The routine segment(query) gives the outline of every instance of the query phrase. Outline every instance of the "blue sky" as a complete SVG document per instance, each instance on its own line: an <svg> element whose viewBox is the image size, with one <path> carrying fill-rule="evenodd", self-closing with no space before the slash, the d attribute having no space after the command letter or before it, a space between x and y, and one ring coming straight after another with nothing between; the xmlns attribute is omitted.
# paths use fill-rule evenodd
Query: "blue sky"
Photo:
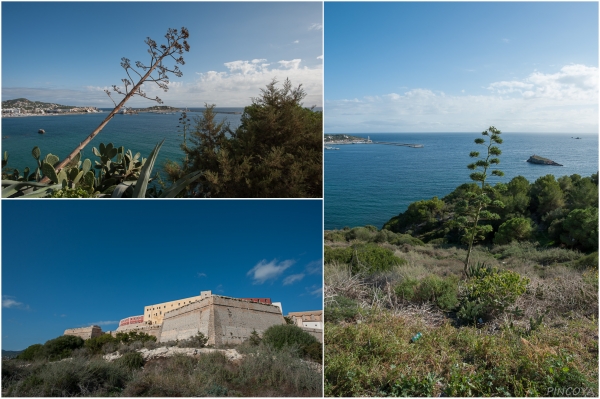
<svg viewBox="0 0 600 399"><path fill-rule="evenodd" d="M149 57L144 39L149 36L159 44L166 42L164 36L169 28L188 27L190 51L184 54L183 78L171 77L170 92L164 93L154 85L145 85L145 91L152 97L158 95L167 105L195 107L208 103L223 107L240 107L249 105L252 97L258 97L261 89L274 78L281 82L289 77L294 87L302 83L306 91L305 106L322 106L323 57L322 32L322 2L220 2L215 3L197 2L46 2L33 4L29 2L2 2L2 100L24 97L33 100L73 105L112 107L112 103L102 89L121 84L121 79L127 77L120 65L121 57L149 64ZM128 104L132 106L150 106L156 103L135 97Z"/></svg>
<svg viewBox="0 0 600 399"><path fill-rule="evenodd" d="M325 68L325 133L347 132L478 132L492 125L506 132L598 132L598 2L583 2L417 3L331 3L325 3L324 39L326 59Z"/></svg>
<svg viewBox="0 0 600 399"><path fill-rule="evenodd" d="M2 201L2 350L19 350L61 335L65 329L100 324L105 332L116 329L121 318L143 314L143 306L197 295L204 290L231 297L267 297L282 303L284 314L294 311L322 309L322 200L198 200L114 201L48 200L44 201Z"/></svg>

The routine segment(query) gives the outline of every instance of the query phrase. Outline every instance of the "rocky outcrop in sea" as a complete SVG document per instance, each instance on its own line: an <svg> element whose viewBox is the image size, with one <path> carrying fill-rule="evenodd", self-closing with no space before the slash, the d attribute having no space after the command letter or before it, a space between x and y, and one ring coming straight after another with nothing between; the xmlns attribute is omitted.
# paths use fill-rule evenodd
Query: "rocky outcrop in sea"
<svg viewBox="0 0 600 399"><path fill-rule="evenodd" d="M533 155L526 161L528 162L536 164L548 165L557 166L564 166L562 165L557 163L547 158L541 157L537 155Z"/></svg>

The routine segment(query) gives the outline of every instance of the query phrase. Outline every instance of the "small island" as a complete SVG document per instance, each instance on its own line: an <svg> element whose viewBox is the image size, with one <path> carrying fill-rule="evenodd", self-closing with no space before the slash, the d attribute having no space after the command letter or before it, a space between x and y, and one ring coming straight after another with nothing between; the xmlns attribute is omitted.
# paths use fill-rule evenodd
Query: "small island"
<svg viewBox="0 0 600 399"><path fill-rule="evenodd" d="M562 165L557 163L547 158L541 157L537 155L533 154L527 161L528 162L536 164L546 165L559 166L564 166Z"/></svg>

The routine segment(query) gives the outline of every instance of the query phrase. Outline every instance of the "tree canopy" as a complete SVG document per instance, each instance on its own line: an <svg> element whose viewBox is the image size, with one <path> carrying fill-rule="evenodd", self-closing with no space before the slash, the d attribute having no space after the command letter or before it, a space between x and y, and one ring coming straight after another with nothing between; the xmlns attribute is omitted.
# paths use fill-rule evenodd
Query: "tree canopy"
<svg viewBox="0 0 600 399"><path fill-rule="evenodd" d="M302 107L301 101L306 95L301 86L293 88L290 81L286 80L279 89L275 80L261 90L261 97L251 99L253 104L245 108L239 127L233 131L227 123L216 121L215 105L207 105L206 110L196 123L190 134L189 142L182 145L185 157L181 165L174 162L167 162L165 169L171 180L175 181L188 172L200 171L204 174L197 182L189 187L192 195L198 197L258 198L322 197L322 112Z"/></svg>

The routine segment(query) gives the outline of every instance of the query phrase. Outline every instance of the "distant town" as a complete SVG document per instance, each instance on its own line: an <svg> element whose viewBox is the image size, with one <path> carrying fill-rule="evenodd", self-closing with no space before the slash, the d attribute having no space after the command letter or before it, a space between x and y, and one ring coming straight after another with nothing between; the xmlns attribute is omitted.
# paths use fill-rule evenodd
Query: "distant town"
<svg viewBox="0 0 600 399"><path fill-rule="evenodd" d="M93 113L100 113L105 112L98 108L90 106L72 106L53 103L48 103L37 101L33 101L23 98L11 100L2 101L2 117L21 117L34 116L57 115L67 115ZM184 111L183 109L164 105L160 106L155 106L144 108L138 108L124 107L119 110L119 114L157 113L160 114L172 114ZM242 114L242 111L223 111L215 110L214 113L231 114ZM199 112L196 110L190 110L187 112Z"/></svg>
<svg viewBox="0 0 600 399"><path fill-rule="evenodd" d="M18 98L20 99L2 101L2 117L9 117L28 116L43 115L68 114L98 113L102 111L95 107L70 106L51 103L46 103L37 101L33 101L23 98Z"/></svg>
<svg viewBox="0 0 600 399"><path fill-rule="evenodd" d="M24 98L20 98L12 100L2 101L2 117L18 117L31 116L54 115L76 114L97 113L104 112L96 107L88 106L74 106L36 101L32 101ZM133 114L141 112L173 113L180 109L168 106L155 106L141 109L124 108L119 112L125 114Z"/></svg>

